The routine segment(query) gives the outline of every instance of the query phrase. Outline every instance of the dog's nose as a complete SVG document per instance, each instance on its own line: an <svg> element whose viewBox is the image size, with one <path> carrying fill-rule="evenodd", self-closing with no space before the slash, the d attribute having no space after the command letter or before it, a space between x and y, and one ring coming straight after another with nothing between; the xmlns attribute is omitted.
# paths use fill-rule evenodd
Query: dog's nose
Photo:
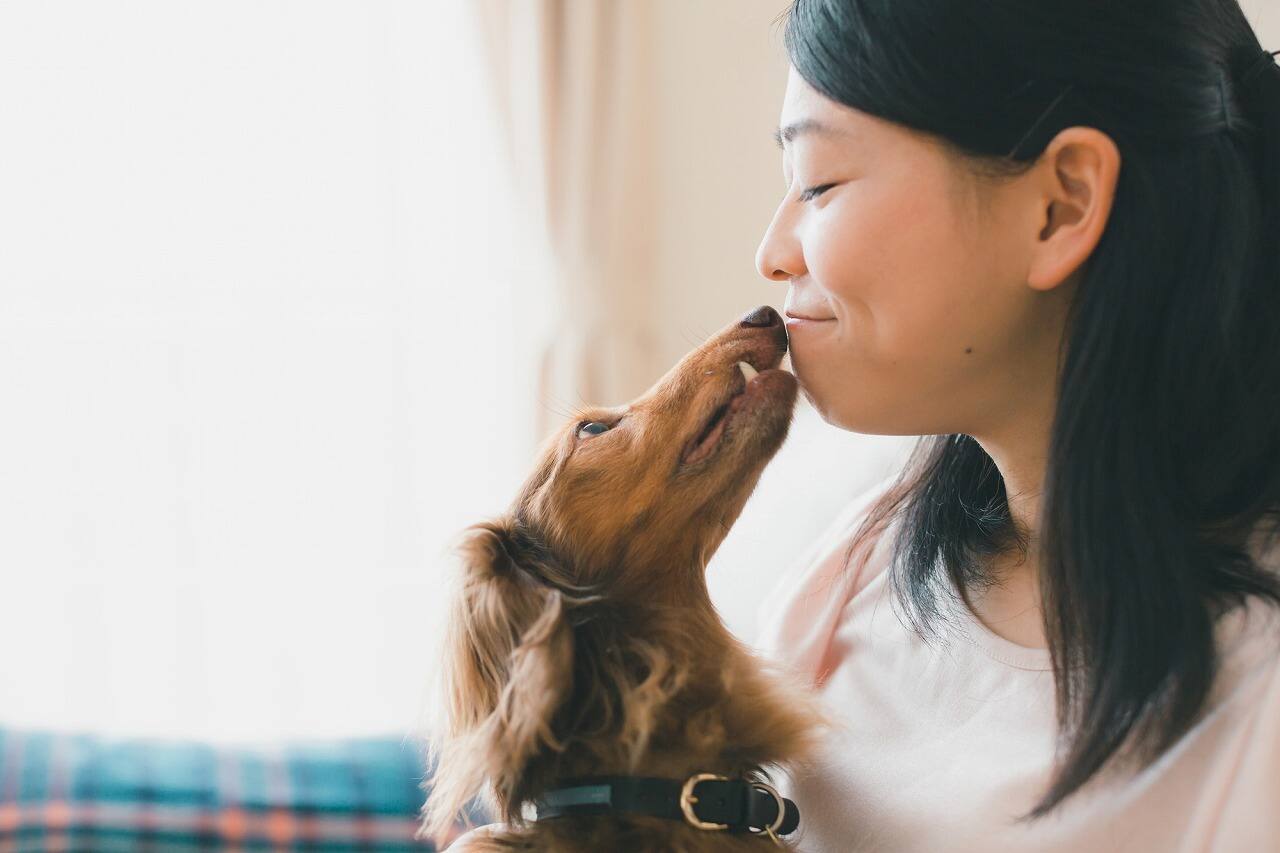
<svg viewBox="0 0 1280 853"><path fill-rule="evenodd" d="M781 319L777 311L770 306L766 305L759 307L744 315L740 322L741 327L767 327L780 324Z"/></svg>

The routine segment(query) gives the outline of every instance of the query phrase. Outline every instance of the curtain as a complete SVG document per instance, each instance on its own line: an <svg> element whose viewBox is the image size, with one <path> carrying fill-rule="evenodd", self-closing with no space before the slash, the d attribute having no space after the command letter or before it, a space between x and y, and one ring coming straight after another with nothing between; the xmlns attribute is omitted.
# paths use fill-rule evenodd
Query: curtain
<svg viewBox="0 0 1280 853"><path fill-rule="evenodd" d="M473 5L481 25L489 76L518 193L523 227L534 241L532 253L553 297L542 304L520 298L518 312L537 336L530 344L538 359L536 436L546 436L578 405L620 405L645 390L667 367L654 361L654 336L648 314L652 282L650 223L656 212L652 175L652 150L645 133L652 120L651 46L652 0L479 0ZM519 291L517 298L544 291Z"/></svg>

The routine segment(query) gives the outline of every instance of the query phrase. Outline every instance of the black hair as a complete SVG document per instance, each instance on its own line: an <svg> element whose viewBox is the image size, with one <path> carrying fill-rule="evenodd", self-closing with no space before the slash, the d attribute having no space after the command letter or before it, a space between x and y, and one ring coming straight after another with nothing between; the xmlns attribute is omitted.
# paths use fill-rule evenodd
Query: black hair
<svg viewBox="0 0 1280 853"><path fill-rule="evenodd" d="M1123 158L1107 226L1083 270L1063 335L1057 400L1037 525L1044 624L1056 687L1058 761L1048 789L1022 822L1045 816L1110 762L1133 757L1144 767L1175 743L1203 713L1219 664L1214 632L1216 619L1251 596L1280 605L1280 577L1250 554L1251 535L1275 541L1280 510L1280 208L1280 69L1265 68L1266 82L1240 86L1241 69L1256 61L1263 49L1235 0L796 0L784 13L787 58L806 83L833 101L930 135L976 174L994 179L1026 172L1058 132L1074 124L1095 127L1112 138ZM922 435L893 487L875 502L854 542L890 515L901 521L890 564L898 601L912 614L913 629L927 640L944 613L937 603L991 581L983 558L1014 548L1027 552L1028 532L1014 528L1000 471L972 436Z"/></svg>

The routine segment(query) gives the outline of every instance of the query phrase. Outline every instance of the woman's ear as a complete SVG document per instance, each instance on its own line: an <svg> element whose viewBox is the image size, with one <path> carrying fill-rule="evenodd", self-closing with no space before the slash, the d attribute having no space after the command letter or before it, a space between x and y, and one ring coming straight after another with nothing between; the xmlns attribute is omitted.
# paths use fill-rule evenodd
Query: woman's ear
<svg viewBox="0 0 1280 853"><path fill-rule="evenodd" d="M520 821L520 785L531 762L544 750L562 751L564 746L555 736L552 719L572 688L573 642L563 594L542 580L548 569L546 552L529 546L527 538L518 535L510 518L469 527L460 546L461 568L460 586L454 596L446 630L441 701L445 702L445 728L430 745L436 772L424 785L429 791L423 831L434 836L446 832L461 809L489 783L488 798L503 820Z"/></svg>
<svg viewBox="0 0 1280 853"><path fill-rule="evenodd" d="M1035 240L1027 282L1037 290L1049 290L1068 280L1082 268L1100 241L1112 210L1121 163L1118 147L1108 135L1094 128L1079 126L1064 129L1051 141L1042 156L1043 160L1036 173L1041 178L1030 190L1038 196L1034 219L1029 221L1028 230L1035 229Z"/></svg>

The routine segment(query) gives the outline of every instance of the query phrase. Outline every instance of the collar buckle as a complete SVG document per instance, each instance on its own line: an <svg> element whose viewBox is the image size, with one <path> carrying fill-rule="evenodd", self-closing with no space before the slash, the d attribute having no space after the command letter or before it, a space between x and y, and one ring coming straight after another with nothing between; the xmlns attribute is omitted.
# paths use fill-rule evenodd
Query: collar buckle
<svg viewBox="0 0 1280 853"><path fill-rule="evenodd" d="M728 824L708 822L700 820L694 812L693 805L699 801L693 793L694 789L699 782L706 780L714 780L727 781L727 777L708 773L696 773L687 778L682 787L679 799L679 804L686 821L695 827L704 830L728 830ZM776 791L773 796L777 796Z"/></svg>
<svg viewBox="0 0 1280 853"><path fill-rule="evenodd" d="M765 783L756 781L750 783L753 788L762 789L773 797L777 804L777 815L773 823L758 831L748 828L748 832L754 835L767 835L777 846L782 846L777 831L781 828L786 816L786 806L783 798L776 789Z"/></svg>

